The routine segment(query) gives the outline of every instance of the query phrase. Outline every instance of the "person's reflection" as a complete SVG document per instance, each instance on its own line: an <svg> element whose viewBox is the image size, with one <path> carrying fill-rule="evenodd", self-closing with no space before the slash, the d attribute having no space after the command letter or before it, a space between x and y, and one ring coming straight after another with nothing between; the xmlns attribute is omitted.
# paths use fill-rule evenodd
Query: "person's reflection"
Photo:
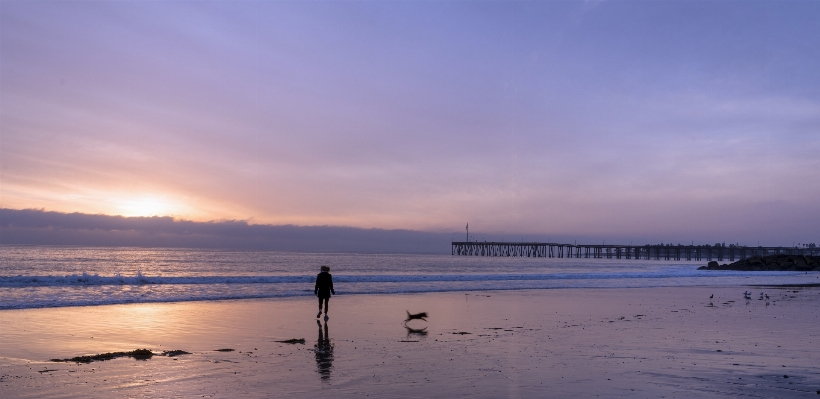
<svg viewBox="0 0 820 399"><path fill-rule="evenodd" d="M327 320L323 327L321 322L317 320L317 324L319 328L318 339L314 349L318 372L323 380L329 379L332 368L333 356L333 345L330 341Z"/></svg>

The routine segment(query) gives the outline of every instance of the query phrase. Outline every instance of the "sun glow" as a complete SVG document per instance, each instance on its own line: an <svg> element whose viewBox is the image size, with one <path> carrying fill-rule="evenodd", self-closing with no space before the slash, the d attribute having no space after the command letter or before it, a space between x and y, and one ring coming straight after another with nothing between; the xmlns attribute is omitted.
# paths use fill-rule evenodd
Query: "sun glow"
<svg viewBox="0 0 820 399"><path fill-rule="evenodd" d="M153 197L144 197L139 199L127 200L123 200L118 207L123 216L137 217L141 216L145 217L150 216L164 216L171 215L179 211L179 206L161 198Z"/></svg>

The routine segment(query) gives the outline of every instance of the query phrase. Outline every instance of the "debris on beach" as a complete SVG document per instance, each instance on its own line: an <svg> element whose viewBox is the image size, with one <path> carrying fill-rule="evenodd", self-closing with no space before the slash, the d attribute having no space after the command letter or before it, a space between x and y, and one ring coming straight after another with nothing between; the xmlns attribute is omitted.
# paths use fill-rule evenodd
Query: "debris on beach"
<svg viewBox="0 0 820 399"><path fill-rule="evenodd" d="M53 362L65 362L88 363L95 361L104 361L124 357L131 357L137 360L147 360L155 356L165 356L172 357L191 353L183 350L166 351L159 353L155 353L147 349L137 349L129 352L111 352L93 355L77 356L72 358L54 359L49 360Z"/></svg>
<svg viewBox="0 0 820 399"><path fill-rule="evenodd" d="M292 339L284 340L280 340L274 341L279 343L296 344L305 344L305 339L303 338L298 339L294 338Z"/></svg>
<svg viewBox="0 0 820 399"><path fill-rule="evenodd" d="M469 332L460 331L462 332L453 332L452 334L462 335L469 334L473 334Z"/></svg>
<svg viewBox="0 0 820 399"><path fill-rule="evenodd" d="M221 352L232 352L236 350L234 349L228 348L225 348L221 349L217 349L214 351Z"/></svg>
<svg viewBox="0 0 820 399"><path fill-rule="evenodd" d="M189 354L191 353L183 350L172 350L170 351L165 351L160 354L163 356L174 357L176 356Z"/></svg>

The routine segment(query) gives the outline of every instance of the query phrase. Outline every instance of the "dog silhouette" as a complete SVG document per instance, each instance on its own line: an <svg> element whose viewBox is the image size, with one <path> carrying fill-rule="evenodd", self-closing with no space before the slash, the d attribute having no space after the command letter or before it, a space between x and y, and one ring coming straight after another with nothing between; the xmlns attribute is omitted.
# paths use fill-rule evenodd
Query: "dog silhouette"
<svg viewBox="0 0 820 399"><path fill-rule="evenodd" d="M410 314L409 311L405 311L407 312L407 318L404 323L406 323L412 320L417 319L427 321L426 318L428 316L426 312L423 312L415 314Z"/></svg>

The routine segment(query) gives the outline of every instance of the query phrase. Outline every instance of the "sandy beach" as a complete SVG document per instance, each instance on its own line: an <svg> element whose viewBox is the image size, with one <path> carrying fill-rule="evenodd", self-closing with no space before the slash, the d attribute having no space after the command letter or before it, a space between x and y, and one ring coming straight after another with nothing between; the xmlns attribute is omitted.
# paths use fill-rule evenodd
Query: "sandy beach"
<svg viewBox="0 0 820 399"><path fill-rule="evenodd" d="M392 397L649 397L818 397L820 383L820 289L812 287L681 287L626 289L572 289L430 293L397 295L338 295L331 300L330 321L320 323L314 318L316 305L313 297L278 299L119 305L0 311L0 383L4 397L80 398L85 397ZM138 360L128 357L88 363L52 362L48 359L139 349L158 352L181 349L191 354ZM429 312L428 322L415 320L404 326L405 312ZM743 290L755 292L750 301L743 298ZM304 338L305 344L276 342ZM761 291L771 296L769 301L757 299Z"/></svg>

